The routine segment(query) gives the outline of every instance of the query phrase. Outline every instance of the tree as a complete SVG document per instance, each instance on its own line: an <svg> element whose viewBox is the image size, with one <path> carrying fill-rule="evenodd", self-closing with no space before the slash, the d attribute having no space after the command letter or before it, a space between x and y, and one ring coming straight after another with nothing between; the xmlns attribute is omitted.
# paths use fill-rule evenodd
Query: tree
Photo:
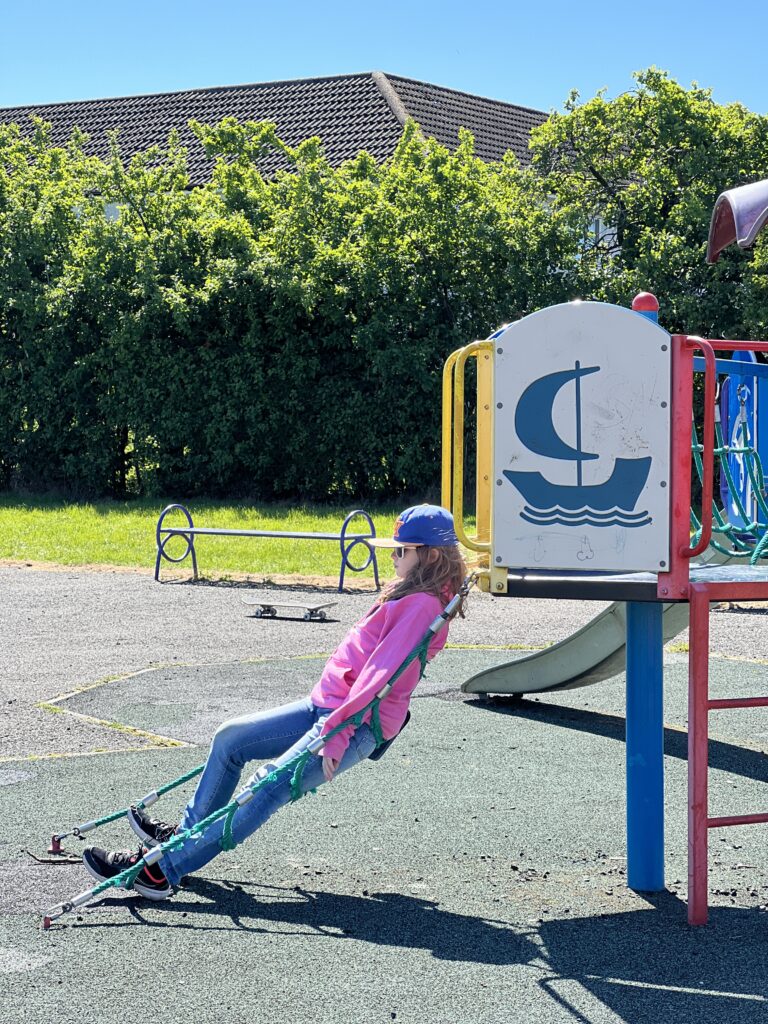
<svg viewBox="0 0 768 1024"><path fill-rule="evenodd" d="M662 321L669 329L707 336L745 337L755 323L752 296L756 273L748 255L730 249L714 267L705 265L704 256L711 212L719 192L768 175L768 118L752 113L739 104L717 105L708 90L693 85L687 90L655 67L635 75L635 89L609 101L602 92L584 104L572 93L564 114L555 114L532 135L533 166L547 181L555 209L568 218L579 242L579 256L570 279L573 294L626 304L638 290L652 290L660 299ZM604 230L595 232L594 225L598 217Z"/></svg>

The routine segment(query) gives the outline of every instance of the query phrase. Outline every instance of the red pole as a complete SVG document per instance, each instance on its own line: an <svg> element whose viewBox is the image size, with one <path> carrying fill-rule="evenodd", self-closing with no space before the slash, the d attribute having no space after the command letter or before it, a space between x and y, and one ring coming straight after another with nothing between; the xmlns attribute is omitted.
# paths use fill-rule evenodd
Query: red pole
<svg viewBox="0 0 768 1024"><path fill-rule="evenodd" d="M708 695L709 639L709 596L705 585L692 584L689 591L690 611L689 650L688 749L688 922L692 925L706 925L708 913Z"/></svg>
<svg viewBox="0 0 768 1024"><path fill-rule="evenodd" d="M663 599L685 598L688 592L689 561L679 553L688 546L690 537L690 497L692 457L691 452L691 437L693 378L692 353L685 348L685 336L676 335L671 338L672 351L671 408L670 491L670 571L658 574L658 596Z"/></svg>

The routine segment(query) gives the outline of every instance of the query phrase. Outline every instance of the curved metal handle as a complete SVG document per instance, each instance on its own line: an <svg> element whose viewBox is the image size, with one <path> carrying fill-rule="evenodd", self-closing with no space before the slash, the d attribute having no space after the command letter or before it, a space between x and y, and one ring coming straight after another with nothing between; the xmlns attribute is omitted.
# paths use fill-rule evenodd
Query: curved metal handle
<svg viewBox="0 0 768 1024"><path fill-rule="evenodd" d="M442 382L442 466L441 489L441 503L444 508L451 509L452 448L453 391L453 374L456 361L461 350L455 350L444 363Z"/></svg>
<svg viewBox="0 0 768 1024"><path fill-rule="evenodd" d="M701 338L687 337L685 343L685 349L692 350L698 348L703 352L705 362L704 409L702 489L702 513L701 518L702 534L695 547L682 546L679 551L680 557L693 558L703 552L710 544L712 532L712 512L714 465L714 440L715 396L717 376L714 350L710 343Z"/></svg>
<svg viewBox="0 0 768 1024"><path fill-rule="evenodd" d="M490 543L466 536L463 525L463 472L464 398L465 394L464 383L464 370L467 359L483 351L492 351L493 343L488 341L476 341L459 350L456 356L454 372L453 405L453 485L451 506L454 519L454 528L459 541L466 547L477 552L488 552L492 549Z"/></svg>

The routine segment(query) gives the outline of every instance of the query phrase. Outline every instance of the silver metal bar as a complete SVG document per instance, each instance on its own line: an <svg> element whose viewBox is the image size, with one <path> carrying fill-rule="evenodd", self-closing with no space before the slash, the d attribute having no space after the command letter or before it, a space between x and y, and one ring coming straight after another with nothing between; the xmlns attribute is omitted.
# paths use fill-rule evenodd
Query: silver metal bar
<svg viewBox="0 0 768 1024"><path fill-rule="evenodd" d="M59 918L72 909L72 905L69 901L68 903L60 903L50 910L44 917L44 921L50 922Z"/></svg>
<svg viewBox="0 0 768 1024"><path fill-rule="evenodd" d="M447 623L448 619L444 613L442 613L429 625L429 631L436 635Z"/></svg>
<svg viewBox="0 0 768 1024"><path fill-rule="evenodd" d="M74 828L71 833L72 835L79 836L98 826L98 820L92 820Z"/></svg>
<svg viewBox="0 0 768 1024"><path fill-rule="evenodd" d="M91 900L94 896L94 889L92 888L72 898L70 901L72 908L80 907Z"/></svg>

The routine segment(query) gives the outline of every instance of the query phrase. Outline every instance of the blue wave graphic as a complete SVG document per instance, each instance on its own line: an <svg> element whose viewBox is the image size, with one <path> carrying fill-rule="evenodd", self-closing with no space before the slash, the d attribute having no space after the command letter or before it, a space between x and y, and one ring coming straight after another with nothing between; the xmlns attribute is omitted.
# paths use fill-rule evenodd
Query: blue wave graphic
<svg viewBox="0 0 768 1024"><path fill-rule="evenodd" d="M638 528L652 523L652 518L647 511L633 513L627 512L617 507L606 511L597 511L585 506L576 511L564 509L556 506L545 509L537 509L526 505L520 514L522 519L535 525L549 526L553 525L572 526L580 526L587 525L596 527L621 526L625 528Z"/></svg>
<svg viewBox="0 0 768 1024"><path fill-rule="evenodd" d="M617 515L628 520L644 518L648 515L648 511L638 512L630 512L616 505L606 510L597 510L585 504L577 509L564 509L558 505L551 506L542 508L526 505L525 510L529 513L544 516L555 514L570 517L579 517L585 514L595 518L609 518Z"/></svg>

